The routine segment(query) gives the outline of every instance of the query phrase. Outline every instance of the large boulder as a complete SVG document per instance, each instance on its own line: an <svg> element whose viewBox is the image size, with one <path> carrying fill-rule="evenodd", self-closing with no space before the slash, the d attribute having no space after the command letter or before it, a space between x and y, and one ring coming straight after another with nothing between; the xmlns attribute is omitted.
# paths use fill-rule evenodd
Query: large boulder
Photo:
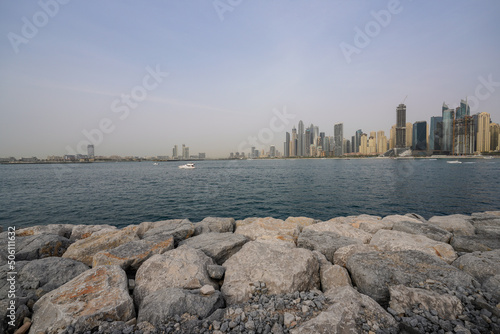
<svg viewBox="0 0 500 334"><path fill-rule="evenodd" d="M422 222L421 218L422 220L421 216L401 215L388 215L383 218L382 221L395 223L404 222L409 222L420 223Z"/></svg>
<svg viewBox="0 0 500 334"><path fill-rule="evenodd" d="M130 269L137 270L147 259L156 254L162 254L174 248L174 240L172 236L168 236L166 240L156 242L145 240L140 240L128 242L110 250L102 251L94 255L92 266L95 267L101 265L117 265L126 270Z"/></svg>
<svg viewBox="0 0 500 334"><path fill-rule="evenodd" d="M432 224L420 222L408 221L401 221L399 222L395 222L392 229L394 231L399 231L411 234L422 235L430 239L441 242L449 243L453 234Z"/></svg>
<svg viewBox="0 0 500 334"><path fill-rule="evenodd" d="M456 236L470 236L475 234L475 230L473 225L471 223L472 220L470 216L463 215L459 214L444 216L435 216L429 219L429 223L431 223L442 229L452 232Z"/></svg>
<svg viewBox="0 0 500 334"><path fill-rule="evenodd" d="M127 277L124 271L116 266L100 266L86 271L57 289L50 292L38 300L33 308L34 312L33 321L30 331L31 334L40 333L58 333L71 325L78 334L91 330L101 322L110 320L121 321L127 321L135 317L133 301L128 292Z"/></svg>
<svg viewBox="0 0 500 334"><path fill-rule="evenodd" d="M108 232L112 230L117 230L116 226L112 226L107 224L102 224L100 225L74 225L71 232L70 241L74 241L87 238L94 234L95 233L103 233Z"/></svg>
<svg viewBox="0 0 500 334"><path fill-rule="evenodd" d="M33 260L42 258L55 256L58 257L62 256L70 246L71 242L69 239L55 234L37 234L23 237L16 237L16 261L25 260ZM6 239L4 239L5 243L1 242L2 250L7 250Z"/></svg>
<svg viewBox="0 0 500 334"><path fill-rule="evenodd" d="M489 278L496 275L500 275L500 250L493 250L495 251L480 252L476 252L464 255L460 257L455 261L453 263L454 266L468 273L477 279L480 283L484 283Z"/></svg>
<svg viewBox="0 0 500 334"><path fill-rule="evenodd" d="M202 251L211 258L218 264L222 264L233 255L240 250L243 245L248 241L248 238L243 235L231 233L204 233L181 242L179 245L185 245Z"/></svg>
<svg viewBox="0 0 500 334"><path fill-rule="evenodd" d="M298 224L294 222L286 222L280 219L276 219L267 217L265 218L259 218L254 220L250 223L238 226L237 227L234 233L243 235L252 240L263 239L275 239L295 243L300 233L300 229Z"/></svg>
<svg viewBox="0 0 500 334"><path fill-rule="evenodd" d="M486 279L482 285L483 289L484 289L489 292L499 301L500 301L500 274L497 274Z"/></svg>
<svg viewBox="0 0 500 334"><path fill-rule="evenodd" d="M43 234L52 234L61 236L69 239L72 233L73 225L69 224L49 224L47 225L41 225L35 226L19 229L16 233L16 237L20 237L36 235Z"/></svg>
<svg viewBox="0 0 500 334"><path fill-rule="evenodd" d="M304 217L300 216L302 217L289 217L284 221L286 222L293 223L297 224L301 232L304 227L317 223L319 221L312 218Z"/></svg>
<svg viewBox="0 0 500 334"><path fill-rule="evenodd" d="M315 224L304 228L303 231L330 232L337 234L341 236L359 240L363 243L367 243L372 239L372 234L361 230L346 223L340 223L337 218L332 220Z"/></svg>
<svg viewBox="0 0 500 334"><path fill-rule="evenodd" d="M427 221L424 217L418 214L414 213L408 213L404 215L407 217L408 217L419 220L420 221L426 223Z"/></svg>
<svg viewBox="0 0 500 334"><path fill-rule="evenodd" d="M409 286L423 282L429 279L441 282L446 285L451 289L455 289L459 287L470 286L474 280L472 276L447 263L435 256L418 251L412 250L407 251L359 253L351 256L347 262L347 267L354 285L357 286L360 292L368 295L384 306L389 300L389 293L388 286L393 285L402 285Z"/></svg>
<svg viewBox="0 0 500 334"><path fill-rule="evenodd" d="M209 277L206 266L214 264L213 260L202 252L202 251L185 246L180 247L162 254L155 255L143 263L136 273L134 296L137 305L141 306L145 297L162 289L168 288L197 289L205 285L211 285L217 289L219 285Z"/></svg>
<svg viewBox="0 0 500 334"><path fill-rule="evenodd" d="M490 226L500 227L500 211L486 211L488 212L476 213L472 213L471 218L472 218L472 222L475 227L479 227Z"/></svg>
<svg viewBox="0 0 500 334"><path fill-rule="evenodd" d="M496 249L500 249L500 237L495 234L488 235L480 234L481 235L465 236L456 236L452 237L450 243L454 249L458 252L482 252L491 251Z"/></svg>
<svg viewBox="0 0 500 334"><path fill-rule="evenodd" d="M177 315L180 316L186 313L190 315L194 315L202 319L206 318L216 310L225 306L225 303L219 290L210 295L204 295L197 291L190 291L177 288L164 288L146 296L138 312L137 322L147 321L156 326L164 323L166 319L172 318Z"/></svg>
<svg viewBox="0 0 500 334"><path fill-rule="evenodd" d="M21 284L22 288L26 290L32 289L30 290L42 289L44 293L46 293L58 288L72 279L89 269L87 265L75 260L57 257L49 257L46 258L30 261L19 271L18 280Z"/></svg>
<svg viewBox="0 0 500 334"><path fill-rule="evenodd" d="M300 326L290 331L293 334L309 334L326 333L337 334L352 333L352 334L364 332L363 323L369 323L371 328L375 330L387 328L395 328L397 325L395 319L371 298L358 292L351 287L347 286L331 290L324 295L330 300L331 304L328 309L322 312L316 317L304 323Z"/></svg>
<svg viewBox="0 0 500 334"><path fill-rule="evenodd" d="M140 224L137 233L141 239L145 239L151 241L159 241L166 240L170 236L174 237L175 246L181 241L186 239L194 235L195 229L195 225L187 219L172 219L174 220L169 220L154 222L144 222Z"/></svg>
<svg viewBox="0 0 500 334"><path fill-rule="evenodd" d="M453 247L446 243L436 241L421 235L416 235L398 231L380 230L373 237L370 243L370 245L374 246L381 250L390 251L415 250L423 252L440 258L448 263L452 263L457 257Z"/></svg>
<svg viewBox="0 0 500 334"><path fill-rule="evenodd" d="M223 265L226 269L224 283L221 290L226 300L229 304L234 304L246 301L251 293L251 284L258 281L264 282L270 294L274 294L291 293L297 291L308 291L315 288L319 288L320 279L319 276L319 265L318 261L312 252L308 250L300 248L292 248L277 244L257 242L248 242L243 246L241 250L226 261Z"/></svg>
<svg viewBox="0 0 500 334"><path fill-rule="evenodd" d="M234 232L235 224L235 220L232 218L210 217L206 217L200 222L195 225L195 236L203 233L215 232L222 233L230 232Z"/></svg>
<svg viewBox="0 0 500 334"><path fill-rule="evenodd" d="M333 263L341 266L346 267L348 259L353 255L359 253L363 253L376 252L379 250L375 247L370 245L364 244L353 244L343 247L339 248L334 254Z"/></svg>
<svg viewBox="0 0 500 334"><path fill-rule="evenodd" d="M121 245L132 241L139 240L139 238L136 233L137 229L137 226L130 226L119 230L108 230L103 233L94 233L90 236L84 239L80 239L71 245L64 254L63 257L73 259L84 263L91 267L92 265L94 255L101 251L109 250L117 247Z"/></svg>
<svg viewBox="0 0 500 334"><path fill-rule="evenodd" d="M390 300L389 306L396 312L403 315L406 311L414 309L415 305L419 305L420 308L429 311L434 310L441 319L454 320L463 312L463 307L461 302L457 297L447 294L440 294L436 292L419 288L409 288L403 285L389 286Z"/></svg>
<svg viewBox="0 0 500 334"><path fill-rule="evenodd" d="M404 222L411 222L420 223L421 221L417 219L406 216L398 215L389 215L380 220L375 220L363 222L359 223L359 229L363 230L370 233L374 234L382 229L388 230L392 230L395 223Z"/></svg>
<svg viewBox="0 0 500 334"><path fill-rule="evenodd" d="M394 222L391 221L377 220L378 221L362 222L359 225L359 229L369 233L374 234L380 230L383 229L387 230L391 230L394 223Z"/></svg>
<svg viewBox="0 0 500 334"><path fill-rule="evenodd" d="M352 283L349 274L345 268L338 265L332 265L326 258L323 254L317 251L312 252L317 258L320 265L320 273L321 291L325 292L332 289L344 286L352 286Z"/></svg>
<svg viewBox="0 0 500 334"><path fill-rule="evenodd" d="M297 242L297 246L308 249L314 251L314 250L318 251L324 255L329 261L333 263L334 253L340 248L348 245L355 244L361 244L361 240L342 236L333 232L321 232L313 230L305 229L299 236Z"/></svg>
<svg viewBox="0 0 500 334"><path fill-rule="evenodd" d="M328 219L329 222L339 224L345 224L350 225L355 228L357 229L359 228L361 223L366 223L375 222L381 220L381 217L377 216L363 214L358 216L336 217L329 220Z"/></svg>

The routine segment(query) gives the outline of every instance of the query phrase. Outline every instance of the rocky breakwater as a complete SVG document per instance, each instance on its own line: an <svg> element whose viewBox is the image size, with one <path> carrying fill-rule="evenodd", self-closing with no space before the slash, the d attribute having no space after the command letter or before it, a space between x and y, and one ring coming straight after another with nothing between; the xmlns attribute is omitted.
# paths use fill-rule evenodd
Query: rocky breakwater
<svg viewBox="0 0 500 334"><path fill-rule="evenodd" d="M119 229L105 225L57 225L37 226L18 230L16 237L17 261L15 322L10 324L7 273L6 233L1 233L0 299L1 333L56 333L61 334L86 333L215 333L500 333L500 211L433 217L429 221L416 214L381 217L364 215L334 218L325 222L303 217L290 217L285 220L269 218L249 218L237 221L231 218L207 218L197 224L185 219L143 223Z"/></svg>

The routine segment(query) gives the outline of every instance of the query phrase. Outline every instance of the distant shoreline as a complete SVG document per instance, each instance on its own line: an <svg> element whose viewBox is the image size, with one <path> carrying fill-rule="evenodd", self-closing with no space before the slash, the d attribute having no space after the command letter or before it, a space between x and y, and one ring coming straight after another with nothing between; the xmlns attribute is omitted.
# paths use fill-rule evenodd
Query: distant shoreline
<svg viewBox="0 0 500 334"><path fill-rule="evenodd" d="M303 157L273 158L231 159L227 158L211 159L198 159L154 160L139 159L135 160L110 160L88 161L32 161L28 162L22 161L0 162L1 165L23 165L46 164L88 164L95 163L140 162L161 162L170 163L175 162L198 161L230 161L237 160L235 161L244 160L254 161L263 160L341 160L374 159L411 160L420 159L424 160L435 159L490 159L484 157L490 157L494 159L500 158L500 156L493 154L494 155L482 156L441 156L409 157L391 157L369 156L334 157Z"/></svg>

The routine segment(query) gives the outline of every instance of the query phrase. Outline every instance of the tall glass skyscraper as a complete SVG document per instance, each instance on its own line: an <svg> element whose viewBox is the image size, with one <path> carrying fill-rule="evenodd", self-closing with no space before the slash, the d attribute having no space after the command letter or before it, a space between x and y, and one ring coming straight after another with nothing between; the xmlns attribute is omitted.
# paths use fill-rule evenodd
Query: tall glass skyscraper
<svg viewBox="0 0 500 334"><path fill-rule="evenodd" d="M290 157L290 133L288 132L286 132L286 137L284 145L284 156L286 157Z"/></svg>
<svg viewBox="0 0 500 334"><path fill-rule="evenodd" d="M353 152L357 153L360 152L359 147L361 144L361 137L363 133L364 132L360 129L356 131L355 136L355 150Z"/></svg>
<svg viewBox="0 0 500 334"><path fill-rule="evenodd" d="M431 152L435 150L437 151L441 150L442 129L442 125L443 117L441 116L434 116L432 117L431 118L430 125L429 144L429 148Z"/></svg>
<svg viewBox="0 0 500 334"><path fill-rule="evenodd" d="M343 145L343 123L339 123L334 125L334 155L337 156L341 156L344 154Z"/></svg>
<svg viewBox="0 0 500 334"><path fill-rule="evenodd" d="M304 124L301 119L298 124L298 135L297 133L298 138L297 151L298 149L297 156L302 157L305 155L305 145Z"/></svg>
<svg viewBox="0 0 500 334"><path fill-rule="evenodd" d="M414 150L421 151L426 151L427 149L427 122L425 121L418 121L420 122L415 122L413 125L413 139L412 141L413 145L412 149Z"/></svg>
<svg viewBox="0 0 500 334"><path fill-rule="evenodd" d="M461 100L460 105L460 106L457 110L456 115L456 119L461 119L465 117L466 116L470 116L470 107L468 104L467 100Z"/></svg>
<svg viewBox="0 0 500 334"><path fill-rule="evenodd" d="M455 113L453 109L449 109L447 105L443 102L442 111L442 133L443 131L442 138L442 151L446 152L451 153L453 148L453 128L455 116Z"/></svg>
<svg viewBox="0 0 500 334"><path fill-rule="evenodd" d="M406 105L402 104L399 104L396 111L397 115L396 130L396 148L402 148L406 147Z"/></svg>

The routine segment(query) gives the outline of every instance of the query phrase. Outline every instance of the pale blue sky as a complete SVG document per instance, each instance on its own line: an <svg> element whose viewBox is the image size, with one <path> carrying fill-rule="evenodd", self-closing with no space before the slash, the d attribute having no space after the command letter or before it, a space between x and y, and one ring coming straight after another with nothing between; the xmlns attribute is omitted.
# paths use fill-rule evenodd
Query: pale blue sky
<svg viewBox="0 0 500 334"><path fill-rule="evenodd" d="M370 44L360 48L348 64L341 50L341 42L355 46L355 28L365 29L375 19L370 12L386 10L393 1L243 0L220 18L212 0L186 1L72 1L58 7L58 12L44 24L41 5L35 1L0 1L0 157L63 155L86 139L81 131L97 129L102 118L110 119L113 128L96 146L97 155L171 155L173 145L187 144L193 153L206 152L209 157L223 157L234 151L250 136L256 136L270 126L274 109L285 109L296 117L286 127L288 131L302 119L306 125L313 123L328 135L333 135L333 124L344 122L344 136L349 139L359 127L365 132L384 130L387 134L394 123L396 106L407 96L407 121L427 120L440 112L444 100L453 108L462 98L475 95L481 77L500 82L500 1L400 1L388 24L370 37ZM157 67L170 74L123 120L112 109L113 102L142 84L148 66ZM494 122L500 122L500 83L481 99L477 111L489 111ZM38 32L14 48L8 36L26 37L25 19L34 24L34 17L39 20ZM273 143L282 152L284 136L284 131L275 133ZM42 4L56 0L41 0Z"/></svg>

